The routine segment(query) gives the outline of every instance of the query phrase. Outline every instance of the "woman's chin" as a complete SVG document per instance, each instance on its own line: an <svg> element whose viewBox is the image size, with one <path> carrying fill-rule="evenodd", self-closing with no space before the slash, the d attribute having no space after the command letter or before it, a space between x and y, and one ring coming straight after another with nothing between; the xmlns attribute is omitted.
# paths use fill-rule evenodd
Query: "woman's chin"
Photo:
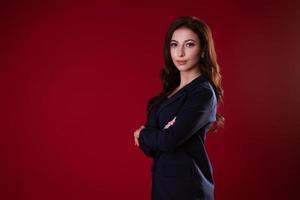
<svg viewBox="0 0 300 200"><path fill-rule="evenodd" d="M189 71L193 68L192 67L186 66L180 65L182 66L177 66L177 69L181 72Z"/></svg>

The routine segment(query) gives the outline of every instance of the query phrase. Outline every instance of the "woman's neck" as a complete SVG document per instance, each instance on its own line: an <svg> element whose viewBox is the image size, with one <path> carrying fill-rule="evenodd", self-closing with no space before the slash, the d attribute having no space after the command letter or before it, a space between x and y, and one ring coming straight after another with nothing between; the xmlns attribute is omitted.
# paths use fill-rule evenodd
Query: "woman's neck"
<svg viewBox="0 0 300 200"><path fill-rule="evenodd" d="M181 70L180 75L180 83L178 87L178 88L182 88L183 87L199 76L201 75L201 74L200 70L193 70L195 71L183 72Z"/></svg>

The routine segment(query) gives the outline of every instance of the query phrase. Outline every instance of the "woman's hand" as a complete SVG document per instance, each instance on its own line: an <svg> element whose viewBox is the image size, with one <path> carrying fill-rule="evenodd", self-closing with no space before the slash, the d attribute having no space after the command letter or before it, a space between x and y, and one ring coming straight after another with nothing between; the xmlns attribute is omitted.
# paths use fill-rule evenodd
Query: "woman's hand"
<svg viewBox="0 0 300 200"><path fill-rule="evenodd" d="M164 129L167 129L168 128L175 123L176 117L176 115L174 118L165 125Z"/></svg>
<svg viewBox="0 0 300 200"><path fill-rule="evenodd" d="M139 146L139 142L138 140L140 132L143 128L144 128L146 127L142 126L134 132L134 138L136 147L137 146ZM164 129L166 129L173 125L175 123L176 117L176 115L174 118L165 125Z"/></svg>
<svg viewBox="0 0 300 200"><path fill-rule="evenodd" d="M140 132L144 127L145 129L145 126L142 126L134 132L134 138L136 147L137 146L139 146L139 141L138 140Z"/></svg>

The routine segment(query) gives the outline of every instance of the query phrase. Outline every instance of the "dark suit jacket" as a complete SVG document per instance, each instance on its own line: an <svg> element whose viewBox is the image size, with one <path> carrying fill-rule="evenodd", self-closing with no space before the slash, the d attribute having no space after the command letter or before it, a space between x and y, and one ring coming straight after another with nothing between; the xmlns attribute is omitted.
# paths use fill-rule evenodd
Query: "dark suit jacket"
<svg viewBox="0 0 300 200"><path fill-rule="evenodd" d="M160 200L191 199L214 199L214 184L211 165L204 146L206 133L212 122L216 120L216 110L217 100L212 86L205 75L201 75L194 79L169 98L165 99L153 107L150 113L144 129L141 130L139 138L140 148L145 154L153 159L153 164L151 170L153 176L152 183L152 199ZM176 116L176 122L168 128L164 130L164 126Z"/></svg>

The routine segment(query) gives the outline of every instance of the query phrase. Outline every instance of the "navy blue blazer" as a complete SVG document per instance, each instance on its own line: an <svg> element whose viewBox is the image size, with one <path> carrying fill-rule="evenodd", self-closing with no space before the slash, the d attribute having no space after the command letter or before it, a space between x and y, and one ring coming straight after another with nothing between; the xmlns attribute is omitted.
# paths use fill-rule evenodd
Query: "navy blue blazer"
<svg viewBox="0 0 300 200"><path fill-rule="evenodd" d="M216 119L216 112L217 100L213 88L206 75L200 75L175 93L172 97L166 98L154 106L150 112L149 117L145 125L145 128L140 131L139 140L140 148L146 156L153 158L153 163L151 168L152 180L152 188L151 199L158 200L212 200L214 197L214 191L213 170L204 146L206 134L210 126ZM164 130L164 126L176 116L176 120L174 124Z"/></svg>

